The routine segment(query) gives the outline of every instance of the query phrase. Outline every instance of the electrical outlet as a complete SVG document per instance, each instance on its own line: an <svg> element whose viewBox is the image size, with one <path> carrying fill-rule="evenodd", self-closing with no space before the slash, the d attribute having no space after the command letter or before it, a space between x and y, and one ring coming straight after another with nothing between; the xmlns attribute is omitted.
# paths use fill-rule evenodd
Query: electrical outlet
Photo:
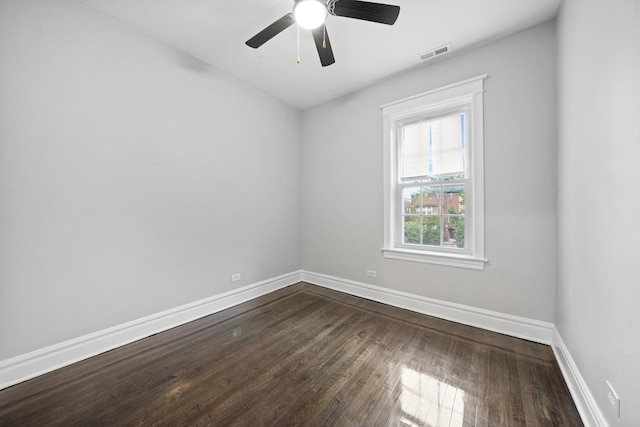
<svg viewBox="0 0 640 427"><path fill-rule="evenodd" d="M231 281L234 282L241 280L241 275L240 273L236 273L231 276Z"/></svg>
<svg viewBox="0 0 640 427"><path fill-rule="evenodd" d="M375 270L367 270L367 275L368 277L372 277L375 278L377 274Z"/></svg>
<svg viewBox="0 0 640 427"><path fill-rule="evenodd" d="M612 408L614 408L617 417L620 417L620 399L618 395L615 391L609 381L606 381L607 389L607 396L610 404Z"/></svg>

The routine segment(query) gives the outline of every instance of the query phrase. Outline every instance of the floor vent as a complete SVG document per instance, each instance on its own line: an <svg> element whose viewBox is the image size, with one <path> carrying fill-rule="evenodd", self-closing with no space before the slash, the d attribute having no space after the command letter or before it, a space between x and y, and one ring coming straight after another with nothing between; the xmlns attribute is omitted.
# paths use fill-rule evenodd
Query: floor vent
<svg viewBox="0 0 640 427"><path fill-rule="evenodd" d="M419 54L420 61L424 62L432 59L438 56L448 53L450 50L450 45L448 44L433 49L423 53Z"/></svg>

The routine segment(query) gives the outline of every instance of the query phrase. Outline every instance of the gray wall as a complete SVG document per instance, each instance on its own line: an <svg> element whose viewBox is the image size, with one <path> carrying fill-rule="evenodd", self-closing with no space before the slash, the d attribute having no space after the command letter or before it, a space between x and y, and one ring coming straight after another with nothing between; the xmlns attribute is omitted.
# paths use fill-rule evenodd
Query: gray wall
<svg viewBox="0 0 640 427"><path fill-rule="evenodd" d="M556 326L603 413L612 426L640 426L640 421L640 295L638 265L640 258L640 202L638 186L640 182L640 41L640 1L565 0L558 20L559 54L559 114L558 281L556 303ZM621 418L617 418L607 402L605 380L611 382L621 398Z"/></svg>
<svg viewBox="0 0 640 427"><path fill-rule="evenodd" d="M299 113L230 77L74 1L31 1L0 1L0 360L299 269ZM231 284L229 275L241 271L243 280Z"/></svg>
<svg viewBox="0 0 640 427"><path fill-rule="evenodd" d="M550 22L433 64L396 76L349 96L303 112L302 185L302 264L304 269L448 301L546 321L554 321L554 309L556 246L556 53L555 22ZM490 74L485 86L485 171L486 253L491 262L483 272L417 263L383 259L381 252L383 243L382 160L382 123L380 105L483 73ZM377 279L366 277L366 269L377 270Z"/></svg>

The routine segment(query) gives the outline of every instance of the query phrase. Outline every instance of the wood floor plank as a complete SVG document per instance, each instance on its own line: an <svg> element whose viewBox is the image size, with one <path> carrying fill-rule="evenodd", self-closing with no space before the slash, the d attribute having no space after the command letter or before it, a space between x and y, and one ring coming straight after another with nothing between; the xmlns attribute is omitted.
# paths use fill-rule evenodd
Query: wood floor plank
<svg viewBox="0 0 640 427"><path fill-rule="evenodd" d="M42 425L59 426L221 425L226 426L451 426L578 426L582 425L550 347L384 305L305 283L301 283L0 391L0 426Z"/></svg>

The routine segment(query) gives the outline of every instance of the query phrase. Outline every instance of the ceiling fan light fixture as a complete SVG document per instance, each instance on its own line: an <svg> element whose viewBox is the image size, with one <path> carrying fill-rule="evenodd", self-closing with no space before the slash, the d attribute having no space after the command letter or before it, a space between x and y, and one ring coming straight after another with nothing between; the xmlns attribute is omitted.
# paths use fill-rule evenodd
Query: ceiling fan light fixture
<svg viewBox="0 0 640 427"><path fill-rule="evenodd" d="M254 49L258 48L291 26L297 23L299 27L309 29L313 37L320 60L321 65L325 67L335 63L335 60L328 33L324 24L328 15L332 15L389 25L393 25L398 17L401 8L395 5L376 3L363 0L294 0L293 11L283 16L246 41L246 45ZM298 32L298 52L299 48L299 30Z"/></svg>
<svg viewBox="0 0 640 427"><path fill-rule="evenodd" d="M297 0L294 5L293 12L295 19L299 26L305 29L314 29L320 26L325 22L327 15L327 9L324 2L320 0Z"/></svg>

